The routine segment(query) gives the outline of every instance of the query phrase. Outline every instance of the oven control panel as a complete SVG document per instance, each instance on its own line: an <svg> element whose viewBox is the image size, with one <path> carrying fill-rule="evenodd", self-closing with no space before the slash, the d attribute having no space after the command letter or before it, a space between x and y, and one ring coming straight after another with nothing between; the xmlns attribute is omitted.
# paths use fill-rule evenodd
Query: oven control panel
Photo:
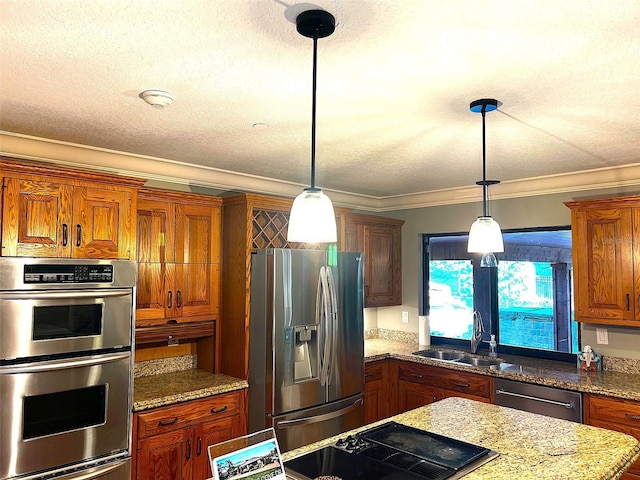
<svg viewBox="0 0 640 480"><path fill-rule="evenodd" d="M72 283L109 283L113 282L114 266L109 264L97 264L91 265L83 264L79 265L63 264L36 264L30 265L28 264L24 266L24 283L33 284Z"/></svg>

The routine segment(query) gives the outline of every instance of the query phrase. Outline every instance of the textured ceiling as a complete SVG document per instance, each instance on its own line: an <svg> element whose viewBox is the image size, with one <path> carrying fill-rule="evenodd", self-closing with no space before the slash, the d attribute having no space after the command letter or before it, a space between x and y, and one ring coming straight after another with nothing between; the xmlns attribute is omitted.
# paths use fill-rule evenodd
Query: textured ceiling
<svg viewBox="0 0 640 480"><path fill-rule="evenodd" d="M481 116L468 112L471 100L491 96L503 103L498 111L487 114L487 176L506 181L640 163L640 3L636 0L505 1L501 0L319 0L315 4L276 0L122 0L66 1L3 0L0 4L0 129L7 132L108 149L305 185L309 183L312 41L296 33L295 18L302 11L320 7L336 15L336 33L318 42L317 186L377 198L472 186L481 176ZM137 94L152 87L172 92L176 100L163 110L151 108ZM206 170L213 184L217 170Z"/></svg>

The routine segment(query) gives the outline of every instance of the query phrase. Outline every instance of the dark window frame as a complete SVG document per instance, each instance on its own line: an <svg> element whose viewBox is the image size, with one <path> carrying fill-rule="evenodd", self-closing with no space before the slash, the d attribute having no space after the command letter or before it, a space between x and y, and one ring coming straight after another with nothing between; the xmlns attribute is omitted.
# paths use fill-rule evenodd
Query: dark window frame
<svg viewBox="0 0 640 480"><path fill-rule="evenodd" d="M498 339L498 353L561 361L575 364L577 355L573 353L562 352L504 345L499 343L498 321L491 321L491 319L499 319L498 312L498 281L497 268L483 268L491 279L488 287L491 291L490 302L490 312L487 319L483 314L483 320L485 328L485 337L493 333ZM419 297L420 315L428 315L430 308L428 290L429 268L430 257L429 242L431 238L455 236L463 237L468 235L468 232L422 234L421 248L422 252L422 273ZM470 341L466 340L435 336L431 336L431 345L440 345L466 349L470 348ZM503 230L503 233L517 233L571 230L570 224L562 226L536 227ZM476 278L476 272L479 268L480 255L476 256L469 254L474 265L474 285ZM478 346L478 353L484 354L488 353L488 345L485 341ZM580 329L578 329L578 345L580 345ZM474 288L474 306L476 301L476 288Z"/></svg>

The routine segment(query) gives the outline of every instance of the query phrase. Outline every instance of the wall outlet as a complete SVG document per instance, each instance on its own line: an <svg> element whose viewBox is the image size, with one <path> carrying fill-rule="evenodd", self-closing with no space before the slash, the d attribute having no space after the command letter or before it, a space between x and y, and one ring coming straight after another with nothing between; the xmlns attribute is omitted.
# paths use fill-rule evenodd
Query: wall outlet
<svg viewBox="0 0 640 480"><path fill-rule="evenodd" d="M409 323L409 315L408 311L402 311L402 323Z"/></svg>
<svg viewBox="0 0 640 480"><path fill-rule="evenodd" d="M608 333L607 329L601 328L596 328L596 336L597 344L608 345Z"/></svg>

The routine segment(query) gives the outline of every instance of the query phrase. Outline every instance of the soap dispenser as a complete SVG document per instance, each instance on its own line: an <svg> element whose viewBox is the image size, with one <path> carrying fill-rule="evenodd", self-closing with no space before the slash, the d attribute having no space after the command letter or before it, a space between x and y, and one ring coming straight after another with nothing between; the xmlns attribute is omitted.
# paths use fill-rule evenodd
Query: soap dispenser
<svg viewBox="0 0 640 480"><path fill-rule="evenodd" d="M489 356L492 357L497 357L497 342L494 334L491 334L489 344Z"/></svg>

